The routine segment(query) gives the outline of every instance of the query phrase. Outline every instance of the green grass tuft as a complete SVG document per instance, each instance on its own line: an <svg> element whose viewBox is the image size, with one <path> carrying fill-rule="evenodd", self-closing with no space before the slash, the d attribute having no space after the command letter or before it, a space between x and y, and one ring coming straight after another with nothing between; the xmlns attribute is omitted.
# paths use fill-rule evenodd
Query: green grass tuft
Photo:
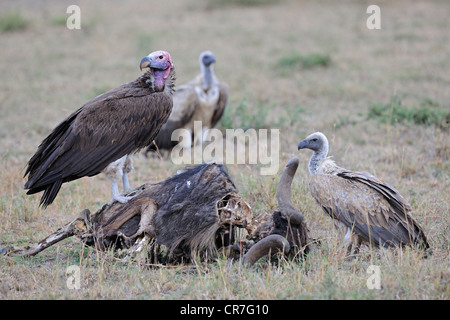
<svg viewBox="0 0 450 320"><path fill-rule="evenodd" d="M235 103L231 102L229 106L225 110L219 125L226 129L239 128L246 130L250 128L256 129L267 128L279 128L293 125L295 123L300 123L302 115L305 111L305 109L296 104L289 104L282 106L277 106L276 104L264 103L256 103L256 105L250 105L244 97L242 100Z"/></svg>
<svg viewBox="0 0 450 320"><path fill-rule="evenodd" d="M443 129L448 129L450 120L450 110L444 108L430 99L426 99L417 107L412 107L404 106L400 97L396 96L393 96L388 104L380 103L374 103L370 106L368 114L368 119L379 119L381 122L390 124L407 122L419 125L434 125Z"/></svg>
<svg viewBox="0 0 450 320"><path fill-rule="evenodd" d="M51 17L50 23L54 25L59 25L66 26L67 22L67 16L56 16L52 18Z"/></svg>
<svg viewBox="0 0 450 320"><path fill-rule="evenodd" d="M19 11L11 11L2 15L0 18L0 31L3 32L8 32L26 29L29 25L29 21L24 18Z"/></svg>
<svg viewBox="0 0 450 320"><path fill-rule="evenodd" d="M327 54L323 54L315 53L304 55L297 53L293 53L282 57L279 59L278 64L281 68L290 68L294 67L299 66L306 69L316 67L326 67L330 65L331 61L331 57Z"/></svg>
<svg viewBox="0 0 450 320"><path fill-rule="evenodd" d="M260 105L256 108L250 107L245 98L235 104L233 103L225 109L225 111L220 121L222 126L227 129L236 128L241 128L245 130L252 128L256 129L269 127L269 121L268 116L271 106L267 104L263 105Z"/></svg>

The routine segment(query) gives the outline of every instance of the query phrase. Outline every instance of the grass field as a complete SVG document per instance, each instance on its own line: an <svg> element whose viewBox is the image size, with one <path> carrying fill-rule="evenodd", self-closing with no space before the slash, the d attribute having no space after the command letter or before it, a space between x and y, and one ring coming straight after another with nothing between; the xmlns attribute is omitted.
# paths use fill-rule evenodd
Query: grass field
<svg viewBox="0 0 450 320"><path fill-rule="evenodd" d="M81 179L64 185L54 203L46 211L38 208L40 195L27 197L23 188L25 166L39 144L57 123L88 100L106 91L139 77L139 60L152 51L163 49L170 52L176 67L178 85L187 82L199 72L198 55L207 48L216 54L215 75L229 84L231 99L219 128L280 128L280 167L277 176L260 176L257 165L228 165L229 172L241 194L258 213L276 208L275 187L284 165L292 156L299 155L301 163L293 184L293 204L304 214L312 237L321 239L323 245L314 248L304 263L281 261L272 264L264 261L247 270L220 257L212 264L148 269L141 262L121 262L111 254L99 256L75 239L68 239L31 258L0 257L0 297L7 299L450 299L450 293L450 139L449 130L450 108L450 3L446 1L376 1L381 9L381 30L369 30L366 26L368 1L259 0L141 1L19 1L0 2L0 246L24 246L40 240L74 218L84 207L94 212L110 199L110 183L102 176ZM413 215L426 232L434 254L424 261L414 250L384 250L365 248L357 259L345 262L341 242L344 236L333 229L331 219L325 216L309 194L307 163L311 153L297 150L298 142L314 131L322 131L330 139L330 153L341 167L371 172L399 190L414 208ZM130 176L132 186L167 178L180 169L168 160L135 156L136 171ZM67 7L77 3L81 9L81 30L66 29ZM66 270L71 264L81 267L81 289L68 289ZM369 289L366 284L369 265L380 266L382 289Z"/></svg>

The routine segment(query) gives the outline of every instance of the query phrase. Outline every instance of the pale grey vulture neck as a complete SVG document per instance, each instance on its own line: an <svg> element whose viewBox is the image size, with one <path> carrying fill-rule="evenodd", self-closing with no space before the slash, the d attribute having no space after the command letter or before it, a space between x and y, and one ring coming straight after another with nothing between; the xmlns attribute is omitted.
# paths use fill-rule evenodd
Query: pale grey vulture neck
<svg viewBox="0 0 450 320"><path fill-rule="evenodd" d="M184 85L178 86L173 98L174 107L168 121L162 128L155 140L158 149L163 150L170 150L180 142L178 140L172 141L172 133L177 129L184 129L184 134L181 142L184 148L188 149L192 146L192 142L197 138L202 141L207 130L215 126L222 116L226 107L228 99L228 85L218 80L214 73L213 65L216 61L215 57L211 51L203 51L199 57L199 61L201 73L195 78ZM200 137L194 137L194 121L201 121L202 132L200 132ZM147 151L152 151L156 150L156 146L152 142Z"/></svg>
<svg viewBox="0 0 450 320"><path fill-rule="evenodd" d="M202 52L199 58L199 62L203 79L202 87L205 92L206 92L211 89L214 85L214 78L213 65L216 61L214 56L211 51L205 51L203 52Z"/></svg>
<svg viewBox="0 0 450 320"><path fill-rule="evenodd" d="M63 183L104 172L111 179L112 185L113 200L124 202L129 198L119 195L117 182L123 178L124 190L129 189L128 174L132 167L131 155L147 145L152 141L168 118L172 109L173 102L172 97L175 75L172 61L169 53L164 51L156 51L143 58L139 67L150 69L137 79L100 95L89 101L61 122L40 145L34 156L29 160L25 175L29 177L24 189L29 189L27 194L32 194L44 191L40 203L44 208L53 202Z"/></svg>
<svg viewBox="0 0 450 320"><path fill-rule="evenodd" d="M308 168L311 175L317 174L320 166L321 162L327 157L329 149L329 144L327 139L325 135L319 132L317 132L308 137L308 148L314 151L314 152L310 159ZM299 145L299 149L305 147Z"/></svg>
<svg viewBox="0 0 450 320"><path fill-rule="evenodd" d="M328 151L328 140L324 134L317 132L310 135L298 144L298 149L309 149L313 151L309 164L309 169L311 176L309 187L312 195L328 216L334 219L338 226L344 226L348 230L344 241L350 254L352 242L357 253L361 242L364 242L384 247L393 246L417 245L423 249L428 249L429 245L422 229L410 215L412 209L408 202L393 188L369 173L351 171L337 166L334 161L327 157Z"/></svg>

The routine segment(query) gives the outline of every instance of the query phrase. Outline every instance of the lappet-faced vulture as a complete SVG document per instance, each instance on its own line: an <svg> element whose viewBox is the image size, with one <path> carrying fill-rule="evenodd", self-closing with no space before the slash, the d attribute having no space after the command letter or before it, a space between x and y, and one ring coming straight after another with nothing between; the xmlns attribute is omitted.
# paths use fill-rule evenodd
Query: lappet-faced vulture
<svg viewBox="0 0 450 320"><path fill-rule="evenodd" d="M25 175L29 177L24 189L29 189L27 194L33 194L44 190L40 203L44 208L53 202L63 183L104 172L112 183L113 200L125 202L129 199L121 195L118 190L118 180L123 179L124 190L129 189L128 174L132 167L130 155L149 145L168 118L173 106L172 95L174 88L175 73L173 64L169 53L164 51L156 51L143 58L140 63L140 68L150 68L135 81L123 85L100 95L88 102L61 122L40 145L34 156L29 160Z"/></svg>
<svg viewBox="0 0 450 320"><path fill-rule="evenodd" d="M172 133L177 129L186 129L185 135L183 135L182 142L184 148L191 148L194 139L202 138L206 130L214 127L222 116L227 104L228 96L228 85L218 80L213 71L213 65L216 61L212 52L206 50L200 54L199 60L201 73L191 81L183 85L177 87L176 91L173 96L173 110L168 120L163 126L155 139L157 148L161 150L169 150L179 143L178 141L172 141ZM202 121L202 137L194 137L194 121ZM148 151L157 150L153 143L149 146Z"/></svg>
<svg viewBox="0 0 450 320"><path fill-rule="evenodd" d="M425 250L430 248L423 230L410 214L412 209L409 203L400 195L398 191L369 173L352 171L337 166L334 161L327 157L329 146L326 136L319 131L310 135L298 144L298 149L310 149L314 152L309 161L309 170L311 177L309 185L311 194L324 211L334 220L337 226L345 227L347 231L344 242L347 247L347 254L351 253L353 243L354 249L353 253L357 253L362 242L384 247L396 246L401 247L406 245L419 247Z"/></svg>

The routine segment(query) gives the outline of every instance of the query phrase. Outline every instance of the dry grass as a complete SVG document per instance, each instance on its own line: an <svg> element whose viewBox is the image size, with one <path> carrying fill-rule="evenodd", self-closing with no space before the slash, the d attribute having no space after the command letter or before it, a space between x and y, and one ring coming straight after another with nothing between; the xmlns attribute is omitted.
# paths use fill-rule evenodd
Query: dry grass
<svg viewBox="0 0 450 320"><path fill-rule="evenodd" d="M329 136L332 154L340 165L349 168L370 171L398 189L413 204L415 217L428 234L435 255L422 261L413 250L364 250L358 259L345 263L340 246L342 236L333 231L331 222L317 207L308 192L307 152L300 153L301 165L294 181L294 203L306 216L312 237L322 239L323 245L314 249L304 264L281 261L271 264L262 261L253 269L244 269L221 258L207 266L148 269L138 261L134 263L120 261L110 254L98 256L75 240L67 240L32 258L0 257L0 296L9 299L142 299L303 299L450 299L449 252L450 248L449 173L450 138L447 126L384 122L368 117L370 105L388 103L393 96L401 96L403 106L419 106L422 101L432 101L442 109L449 111L450 38L447 1L381 1L382 30L369 30L365 28L367 3L359 1L264 1L258 5L236 1L210 3L206 1L165 1L146 3L134 1L112 3L105 1L81 2L82 30L70 32L62 21L69 1L20 1L2 1L0 12L17 12L29 23L26 29L2 33L0 68L0 245L24 245L41 239L73 218L85 207L94 211L110 198L110 184L102 177L86 178L64 185L54 204L45 211L38 209L39 196L25 196L23 174L26 163L42 140L59 121L89 99L106 90L132 80L139 75L138 63L143 56L157 49L169 50L175 62L179 84L189 81L198 71L197 59L200 52L208 48L217 55L216 74L230 85L230 110L245 101L250 113L258 117L257 108L267 108L263 119L254 119L263 126L279 127L281 134L280 165L297 153L297 143L312 131L320 130ZM229 170L241 193L257 211L274 209L275 187L278 176L260 176L255 167L230 165ZM150 180L161 180L175 173L177 169L169 162L139 156L131 183L135 186ZM329 57L325 66L305 68L299 62L286 69L278 63L284 57L305 57L319 55ZM69 290L66 285L68 265L80 265L82 277L81 290ZM372 264L380 266L382 290L370 290L366 287L367 267ZM221 124L222 128L230 123L249 120L247 116Z"/></svg>

